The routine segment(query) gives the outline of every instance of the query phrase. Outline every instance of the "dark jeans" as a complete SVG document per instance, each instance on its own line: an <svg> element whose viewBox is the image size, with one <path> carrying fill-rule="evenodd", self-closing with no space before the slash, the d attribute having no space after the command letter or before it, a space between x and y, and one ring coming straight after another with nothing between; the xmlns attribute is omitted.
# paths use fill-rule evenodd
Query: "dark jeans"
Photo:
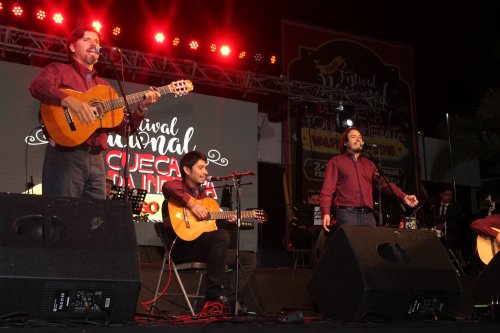
<svg viewBox="0 0 500 333"><path fill-rule="evenodd" d="M71 151L59 151L47 143L43 167L42 182L42 191L44 195L76 197L100 199L105 199L105 175L104 160L102 154L91 154L87 152L79 150Z"/></svg>
<svg viewBox="0 0 500 333"><path fill-rule="evenodd" d="M345 209L337 208L337 223L339 226L344 225L372 226L376 226L376 222L373 213L364 213L360 212L352 211Z"/></svg>
<svg viewBox="0 0 500 333"><path fill-rule="evenodd" d="M172 258L175 263L179 263L191 261L207 262L206 297L209 299L213 299L219 296L224 295L233 298L235 294L235 278L231 278L226 288L222 287L225 280L225 266L235 267L236 263L236 256L235 251L229 249L230 240L229 231L222 229L204 233L199 237L192 241L183 241L178 238L172 249ZM240 260L242 268L239 272L240 277L239 290L242 291L246 286L248 282L247 278L250 279L257 265L256 257L253 252L245 251L240 251Z"/></svg>

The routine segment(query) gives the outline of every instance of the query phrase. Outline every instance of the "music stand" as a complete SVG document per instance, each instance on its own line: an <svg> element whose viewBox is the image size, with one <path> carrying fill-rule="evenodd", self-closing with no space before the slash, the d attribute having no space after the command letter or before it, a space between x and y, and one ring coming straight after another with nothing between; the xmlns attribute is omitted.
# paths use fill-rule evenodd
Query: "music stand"
<svg viewBox="0 0 500 333"><path fill-rule="evenodd" d="M128 189L128 200L131 205L133 214L140 214L146 197L147 191L142 189L132 188L134 189ZM121 186L114 185L110 191L109 195L109 199L114 200L125 200L125 187Z"/></svg>

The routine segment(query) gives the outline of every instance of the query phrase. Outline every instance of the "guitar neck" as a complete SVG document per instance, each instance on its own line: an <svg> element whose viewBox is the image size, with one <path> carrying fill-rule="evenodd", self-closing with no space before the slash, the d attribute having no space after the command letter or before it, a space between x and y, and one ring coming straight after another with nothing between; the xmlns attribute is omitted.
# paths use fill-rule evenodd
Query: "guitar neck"
<svg viewBox="0 0 500 333"><path fill-rule="evenodd" d="M236 215L236 211L217 211L213 212L210 212L210 220L218 220L229 219L234 215ZM241 218L255 218L256 216L254 211L242 211L241 214Z"/></svg>
<svg viewBox="0 0 500 333"><path fill-rule="evenodd" d="M103 112L108 112L116 109L123 108L125 105L123 97L122 97L102 102L102 106ZM143 91L125 96L129 105L137 103L143 100L144 96L147 91ZM162 95L166 94L167 92L170 93L170 85L154 88Z"/></svg>

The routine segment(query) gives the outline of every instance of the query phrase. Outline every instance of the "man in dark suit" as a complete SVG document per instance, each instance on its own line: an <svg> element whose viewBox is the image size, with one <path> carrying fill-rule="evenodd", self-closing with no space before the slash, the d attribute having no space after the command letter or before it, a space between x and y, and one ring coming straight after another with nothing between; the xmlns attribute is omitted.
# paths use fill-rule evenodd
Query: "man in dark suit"
<svg viewBox="0 0 500 333"><path fill-rule="evenodd" d="M454 203L453 198L453 191L449 188L444 188L438 193L439 201L433 206L432 213L432 226L438 230L438 236L439 234L439 230L444 237L446 247L457 249L461 247L464 231L465 229L461 222L461 217L464 215L461 207Z"/></svg>

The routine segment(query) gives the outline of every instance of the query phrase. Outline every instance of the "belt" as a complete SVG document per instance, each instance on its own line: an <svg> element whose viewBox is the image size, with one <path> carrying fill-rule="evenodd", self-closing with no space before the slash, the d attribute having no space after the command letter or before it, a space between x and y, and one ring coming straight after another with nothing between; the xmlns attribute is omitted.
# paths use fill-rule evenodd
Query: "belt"
<svg viewBox="0 0 500 333"><path fill-rule="evenodd" d="M368 214L373 212L373 209L369 207L363 207L345 206L339 206L336 208L340 209L344 209L346 210L355 212Z"/></svg>
<svg viewBox="0 0 500 333"><path fill-rule="evenodd" d="M100 154L102 151L101 147L91 146L87 144L83 144L73 147L67 147L56 144L52 145L51 143L51 146L55 149L59 151L65 152L82 151L86 152L86 153L95 155Z"/></svg>

